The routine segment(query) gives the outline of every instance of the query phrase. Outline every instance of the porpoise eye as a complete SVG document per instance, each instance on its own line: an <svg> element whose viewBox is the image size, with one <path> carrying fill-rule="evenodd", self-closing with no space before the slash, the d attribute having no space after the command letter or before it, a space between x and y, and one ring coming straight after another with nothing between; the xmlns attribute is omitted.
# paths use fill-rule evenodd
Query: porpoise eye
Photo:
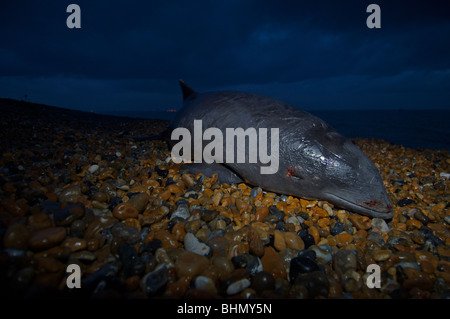
<svg viewBox="0 0 450 319"><path fill-rule="evenodd" d="M289 168L288 168L286 173L286 177L290 177L294 175L295 173L295 169L291 167Z"/></svg>
<svg viewBox="0 0 450 319"><path fill-rule="evenodd" d="M286 172L286 177L292 177L298 179L303 179L303 177L299 175L294 167L289 167Z"/></svg>

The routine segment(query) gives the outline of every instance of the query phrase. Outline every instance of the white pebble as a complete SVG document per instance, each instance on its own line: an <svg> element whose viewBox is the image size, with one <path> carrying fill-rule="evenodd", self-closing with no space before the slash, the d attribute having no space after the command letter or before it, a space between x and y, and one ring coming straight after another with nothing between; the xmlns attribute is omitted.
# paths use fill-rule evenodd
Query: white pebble
<svg viewBox="0 0 450 319"><path fill-rule="evenodd" d="M195 288L199 290L204 291L215 294L216 292L217 294L217 289L212 279L208 277L200 275L201 276L197 276L194 282L194 284Z"/></svg>
<svg viewBox="0 0 450 319"><path fill-rule="evenodd" d="M450 174L445 172L441 172L440 175L441 178L444 178L448 180L450 179Z"/></svg>
<svg viewBox="0 0 450 319"><path fill-rule="evenodd" d="M99 168L99 165L95 164L94 164L92 165L88 168L88 170L91 174L92 173L96 172Z"/></svg>
<svg viewBox="0 0 450 319"><path fill-rule="evenodd" d="M384 219L378 218L373 218L371 222L372 227L375 228L380 229L378 230L382 233L386 233L389 232L390 228L389 227L385 221Z"/></svg>
<svg viewBox="0 0 450 319"><path fill-rule="evenodd" d="M289 217L286 221L286 223L291 223L295 225L300 225L301 223L301 222L297 216L291 216L293 217Z"/></svg>
<svg viewBox="0 0 450 319"><path fill-rule="evenodd" d="M210 247L204 243L200 242L200 241L195 235L191 233L187 233L184 238L184 242L185 250L188 251L201 255L205 256L209 254L210 250Z"/></svg>
<svg viewBox="0 0 450 319"><path fill-rule="evenodd" d="M251 283L250 282L248 279L245 278L234 282L227 287L226 293L229 295L233 295L238 293L249 287Z"/></svg>
<svg viewBox="0 0 450 319"><path fill-rule="evenodd" d="M190 213L188 208L184 206L181 206L177 208L176 211L173 212L170 218L170 220L171 220L176 217L177 217L181 218L185 220L190 217Z"/></svg>

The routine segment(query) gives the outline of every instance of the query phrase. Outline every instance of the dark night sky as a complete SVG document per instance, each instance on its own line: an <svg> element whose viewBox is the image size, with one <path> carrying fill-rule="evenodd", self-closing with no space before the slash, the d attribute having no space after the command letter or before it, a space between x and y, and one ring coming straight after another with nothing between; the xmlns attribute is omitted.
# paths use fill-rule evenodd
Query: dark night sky
<svg viewBox="0 0 450 319"><path fill-rule="evenodd" d="M75 109L102 112L181 108L181 95L177 80L182 78L198 91L233 89L265 94L307 110L322 109L409 109L450 109L450 1L383 1L379 0L327 1L266 1L260 0L204 1L192 0L108 1L56 0L38 1L0 0L0 97L20 99L27 93L29 101ZM368 29L366 8L371 2L381 6L381 29ZM66 7L74 2L81 7L81 29L68 29Z"/></svg>

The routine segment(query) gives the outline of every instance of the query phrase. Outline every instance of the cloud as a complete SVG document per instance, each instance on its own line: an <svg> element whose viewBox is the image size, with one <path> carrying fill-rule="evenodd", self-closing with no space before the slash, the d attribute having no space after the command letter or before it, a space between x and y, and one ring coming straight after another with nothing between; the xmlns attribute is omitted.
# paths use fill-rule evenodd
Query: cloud
<svg viewBox="0 0 450 319"><path fill-rule="evenodd" d="M224 87L239 87L243 89L265 88L264 92L272 94L283 91L283 96L292 100L303 96L305 84L312 99L317 99L322 107L331 104L323 96L324 87L333 92L355 92L336 105L363 105L365 98L361 92L374 94L378 102L385 105L392 85L399 90L409 90L410 96L392 93L404 97L404 105L422 99L412 98L421 92L445 98L440 89L439 82L450 67L450 20L448 16L450 1L409 1L404 3L381 0L375 2L381 6L382 28L377 30L368 29L365 24L367 5L373 1L287 1L279 2L260 0L234 1L98 1L76 0L82 11L82 29L72 30L65 27L66 7L72 1L36 1L0 2L0 74L4 85L0 89L0 96L28 91L37 97L57 102L62 101L65 93L72 106L82 108L91 99L102 109L130 101L139 108L144 105L168 105L179 101L176 80L181 77L201 90L211 90ZM378 85L381 89L375 93L373 85ZM435 105L445 106L445 99Z"/></svg>

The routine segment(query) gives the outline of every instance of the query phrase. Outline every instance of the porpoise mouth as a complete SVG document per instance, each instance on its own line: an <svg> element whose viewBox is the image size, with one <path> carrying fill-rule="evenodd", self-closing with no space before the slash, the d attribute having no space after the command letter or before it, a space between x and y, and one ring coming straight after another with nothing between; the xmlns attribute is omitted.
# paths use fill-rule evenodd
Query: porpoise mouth
<svg viewBox="0 0 450 319"><path fill-rule="evenodd" d="M387 207L378 208L377 210L369 207L372 205L372 202L369 202L361 204L355 203L343 198L333 194L327 192L327 195L331 202L335 203L339 206L353 212L365 215L371 217L386 219L391 219L394 214L392 210L392 206L390 203L385 206Z"/></svg>

